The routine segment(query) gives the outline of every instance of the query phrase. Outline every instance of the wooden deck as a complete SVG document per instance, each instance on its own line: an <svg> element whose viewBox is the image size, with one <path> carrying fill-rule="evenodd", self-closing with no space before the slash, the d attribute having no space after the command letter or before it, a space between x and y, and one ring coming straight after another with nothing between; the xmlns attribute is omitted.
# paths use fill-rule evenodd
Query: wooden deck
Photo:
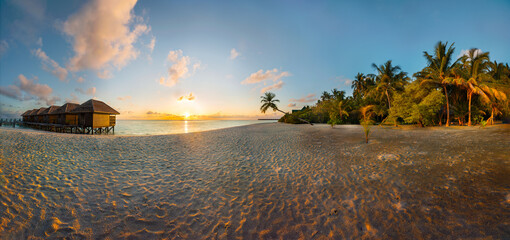
<svg viewBox="0 0 510 240"><path fill-rule="evenodd" d="M50 123L26 122L18 120L8 120L0 119L0 126L4 125L5 126L13 126L11 127L22 126L29 127L35 129L55 132L64 133L87 134L114 134L114 126L94 128L92 127L88 127L77 125L50 124Z"/></svg>

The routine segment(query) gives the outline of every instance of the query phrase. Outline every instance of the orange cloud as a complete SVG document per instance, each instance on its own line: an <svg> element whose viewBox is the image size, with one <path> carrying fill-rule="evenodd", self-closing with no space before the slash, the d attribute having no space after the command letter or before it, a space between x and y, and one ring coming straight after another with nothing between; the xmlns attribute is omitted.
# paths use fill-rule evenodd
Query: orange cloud
<svg viewBox="0 0 510 240"><path fill-rule="evenodd" d="M283 81L279 81L279 82L270 86L262 88L260 92L263 93L264 93L271 90L276 89L281 89L284 84L284 82Z"/></svg>
<svg viewBox="0 0 510 240"><path fill-rule="evenodd" d="M253 73L241 83L244 84L252 84L266 81L267 80L272 80L274 83L283 77L291 76L289 72L283 72L279 73L278 69L275 68L271 70L267 70L265 73L261 68L258 72Z"/></svg>
<svg viewBox="0 0 510 240"><path fill-rule="evenodd" d="M194 93L190 93L187 95L185 95L178 98L179 103L181 101L187 100L188 101L193 101L196 97L192 94Z"/></svg>
<svg viewBox="0 0 510 240"><path fill-rule="evenodd" d="M168 68L168 77L161 77L158 82L162 85L170 87L178 83L180 79L186 78L194 74L196 70L200 68L200 64L201 63L197 62L192 65L193 71L192 73L189 73L189 67L191 64L191 60L189 56L184 56L182 50L176 50L174 51L170 51L166 59L173 64Z"/></svg>
<svg viewBox="0 0 510 240"><path fill-rule="evenodd" d="M150 26L140 22L144 19L133 15L133 8L138 0L94 0L85 5L80 11L73 15L63 23L63 32L70 36L74 39L73 43L73 47L75 55L70 59L69 66L69 70L76 71L88 69L97 70L103 78L109 75L99 71L112 67L121 68L127 64L130 60L134 59L138 56L138 52L133 45L137 40L139 36L150 31Z"/></svg>
<svg viewBox="0 0 510 240"><path fill-rule="evenodd" d="M63 68L55 61L47 56L45 52L40 48L36 49L31 52L40 59L42 63L43 67L43 69L49 72L55 76L61 81L65 82L68 74L68 71L64 68Z"/></svg>

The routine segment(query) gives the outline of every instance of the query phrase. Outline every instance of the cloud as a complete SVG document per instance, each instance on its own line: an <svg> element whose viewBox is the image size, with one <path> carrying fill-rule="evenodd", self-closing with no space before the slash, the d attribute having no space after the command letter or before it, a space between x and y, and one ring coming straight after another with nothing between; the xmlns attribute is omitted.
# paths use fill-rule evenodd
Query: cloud
<svg viewBox="0 0 510 240"><path fill-rule="evenodd" d="M35 82L39 79L36 76L32 79L28 79L22 74L18 75L18 81L14 85L10 85L6 87L0 87L0 94L11 98L23 101L26 100L30 100L35 98L38 100L46 102L47 105L51 105L60 100L60 98L51 95L52 91L52 88L45 84L39 84Z"/></svg>
<svg viewBox="0 0 510 240"><path fill-rule="evenodd" d="M149 111L145 113L149 115L154 114L160 114L157 112Z"/></svg>
<svg viewBox="0 0 510 240"><path fill-rule="evenodd" d="M470 50L471 49L462 49L460 52L459 56L457 57L459 58L464 56L468 56L467 55ZM476 49L475 52L475 56L479 55L479 54L483 53L481 49Z"/></svg>
<svg viewBox="0 0 510 240"><path fill-rule="evenodd" d="M55 76L61 81L65 82L68 74L68 71L64 68L63 68L56 62L47 56L45 52L40 48L36 49L31 52L40 59L43 66L43 69L49 72Z"/></svg>
<svg viewBox="0 0 510 240"><path fill-rule="evenodd" d="M291 76L289 72L283 72L279 73L278 69L275 68L271 70L267 70L265 73L261 68L258 72L253 73L241 83L244 84L252 84L266 81L267 80L272 80L274 83L283 77Z"/></svg>
<svg viewBox="0 0 510 240"><path fill-rule="evenodd" d="M270 90L277 89L281 89L281 88L284 84L284 82L283 81L279 81L279 82L270 86L262 88L260 92L263 93L264 93Z"/></svg>
<svg viewBox="0 0 510 240"><path fill-rule="evenodd" d="M317 101L316 95L314 94L308 94L307 96L297 99L292 98L288 100L291 102L308 103Z"/></svg>
<svg viewBox="0 0 510 240"><path fill-rule="evenodd" d="M152 37L151 42L147 45L147 49L148 47L151 53L152 53L154 49L156 41L156 38L154 37Z"/></svg>
<svg viewBox="0 0 510 240"><path fill-rule="evenodd" d="M68 66L71 71L77 71L89 69L100 71L112 67L119 69L126 65L131 60L136 59L139 53L133 45L142 34L147 34L150 30L150 26L143 23L143 18L137 16L132 13L137 0L93 0L80 9L77 13L68 18L63 24L62 31L73 38L73 45L74 55L69 61Z"/></svg>
<svg viewBox="0 0 510 240"><path fill-rule="evenodd" d="M290 103L286 106L291 107L296 107L296 104L294 103Z"/></svg>
<svg viewBox="0 0 510 240"><path fill-rule="evenodd" d="M98 71L96 74L98 78L104 79L108 79L113 77L112 73L109 70L105 69L101 71Z"/></svg>
<svg viewBox="0 0 510 240"><path fill-rule="evenodd" d="M86 80L82 77L79 77L77 80L78 83L82 83Z"/></svg>
<svg viewBox="0 0 510 240"><path fill-rule="evenodd" d="M9 49L9 44L6 42L8 41L2 40L0 42L0 57L2 57L3 56L6 51L7 53L8 47Z"/></svg>
<svg viewBox="0 0 510 240"><path fill-rule="evenodd" d="M194 93L190 93L187 95L185 95L178 98L179 103L180 102L185 100L190 101L196 100L195 99L196 97L192 94Z"/></svg>
<svg viewBox="0 0 510 240"><path fill-rule="evenodd" d="M43 41L41 37L40 36L36 42L36 45L40 47L44 46L43 45Z"/></svg>
<svg viewBox="0 0 510 240"><path fill-rule="evenodd" d="M128 95L123 97L118 97L117 99L121 101L128 100L130 100L132 97Z"/></svg>
<svg viewBox="0 0 510 240"><path fill-rule="evenodd" d="M70 96L71 94L71 98L67 98L64 100L68 103L74 103L79 104L80 102L80 101L76 95L77 94L71 93Z"/></svg>
<svg viewBox="0 0 510 240"><path fill-rule="evenodd" d="M189 65L191 64L191 60L189 56L184 56L182 50L177 50L173 51L170 51L166 59L173 64L168 68L168 77L161 77L158 82L162 85L170 87L178 83L180 79L186 78L195 73L196 70L200 68L200 62L194 63L192 67L193 69L193 73L189 75Z"/></svg>
<svg viewBox="0 0 510 240"><path fill-rule="evenodd" d="M235 48L232 48L230 52L230 59L232 59L232 60L237 58L240 54Z"/></svg>
<svg viewBox="0 0 510 240"><path fill-rule="evenodd" d="M95 95L96 91L96 88L95 87L91 87L86 90L84 90L80 88L76 88L75 91L85 95L91 95L91 96Z"/></svg>

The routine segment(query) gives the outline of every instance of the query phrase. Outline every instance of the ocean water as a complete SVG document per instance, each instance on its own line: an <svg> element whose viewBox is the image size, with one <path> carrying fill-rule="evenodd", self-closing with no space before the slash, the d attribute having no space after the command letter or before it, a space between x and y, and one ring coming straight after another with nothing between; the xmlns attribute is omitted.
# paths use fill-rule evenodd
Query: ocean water
<svg viewBox="0 0 510 240"><path fill-rule="evenodd" d="M219 129L239 126L263 123L271 122L275 122L277 121L267 120L262 121L260 120L178 120L180 121L172 120L117 120L117 123L115 127L115 135L152 135L175 134L198 132Z"/></svg>

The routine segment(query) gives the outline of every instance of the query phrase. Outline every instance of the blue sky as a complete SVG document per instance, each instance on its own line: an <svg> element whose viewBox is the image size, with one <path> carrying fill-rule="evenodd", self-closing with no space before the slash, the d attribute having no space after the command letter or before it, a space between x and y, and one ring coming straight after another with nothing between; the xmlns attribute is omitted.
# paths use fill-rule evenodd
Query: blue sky
<svg viewBox="0 0 510 240"><path fill-rule="evenodd" d="M411 74L424 67L423 51L430 51L438 41L455 42L456 53L475 47L490 52L491 59L500 62L510 62L510 1L240 1L135 1L49 1L23 0L19 1L0 1L0 114L4 117L20 114L23 110L72 101L81 103L91 98L103 100L121 112L120 118L173 118L189 114L202 117L253 118L259 117L259 97L265 88L275 92L284 111L310 104L324 91L337 88L351 94L350 81L358 72L373 74L372 63L381 64L390 59Z"/></svg>

